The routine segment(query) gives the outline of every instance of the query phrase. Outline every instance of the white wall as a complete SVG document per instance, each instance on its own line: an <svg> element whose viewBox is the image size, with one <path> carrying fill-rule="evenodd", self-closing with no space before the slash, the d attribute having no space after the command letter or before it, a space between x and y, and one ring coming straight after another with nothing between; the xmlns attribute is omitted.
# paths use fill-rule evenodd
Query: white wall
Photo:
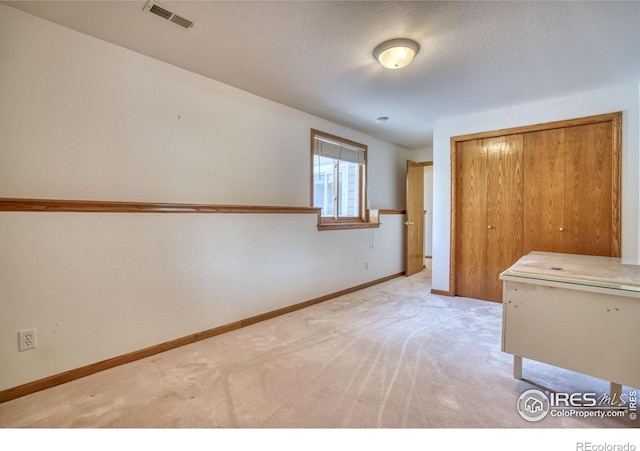
<svg viewBox="0 0 640 451"><path fill-rule="evenodd" d="M619 111L623 111L622 138L622 257L637 260L639 253L639 222L638 217L639 203L639 126L640 96L638 84L615 86L598 91L505 109L436 121L434 128L434 206L433 289L449 291L450 239L450 137L473 133L555 121Z"/></svg>
<svg viewBox="0 0 640 451"><path fill-rule="evenodd" d="M404 209L406 150L343 127L0 5L0 197L309 206L310 128L315 128L369 145L369 195L372 208ZM0 217L0 330L1 390L353 286L403 271L403 216L386 216L380 229L317 232L315 215L127 214L1 212ZM17 331L37 327L38 348L18 353Z"/></svg>
<svg viewBox="0 0 640 451"><path fill-rule="evenodd" d="M424 166L424 208L426 212L424 224L424 247L425 256L432 256L433 250L433 197L434 199L433 190L433 166Z"/></svg>
<svg viewBox="0 0 640 451"><path fill-rule="evenodd" d="M433 161L433 149L431 147L412 150L410 154L410 159L415 162L429 162Z"/></svg>

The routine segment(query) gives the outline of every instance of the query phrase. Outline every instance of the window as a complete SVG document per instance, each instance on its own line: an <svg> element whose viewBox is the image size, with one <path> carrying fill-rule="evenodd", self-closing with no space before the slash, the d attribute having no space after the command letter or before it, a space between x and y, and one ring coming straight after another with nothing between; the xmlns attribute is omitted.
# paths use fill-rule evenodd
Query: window
<svg viewBox="0 0 640 451"><path fill-rule="evenodd" d="M367 146L315 130L311 130L311 144L312 166L311 170L312 184L312 206L321 208L321 225L340 224L362 224L368 221L366 213L367 199L366 190Z"/></svg>

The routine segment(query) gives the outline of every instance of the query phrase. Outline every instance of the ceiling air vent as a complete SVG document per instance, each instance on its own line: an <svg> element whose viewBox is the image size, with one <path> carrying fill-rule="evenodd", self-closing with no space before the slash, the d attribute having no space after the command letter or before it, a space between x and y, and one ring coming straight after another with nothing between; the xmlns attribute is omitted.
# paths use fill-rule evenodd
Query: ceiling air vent
<svg viewBox="0 0 640 451"><path fill-rule="evenodd" d="M176 24L186 29L191 29L194 25L194 21L184 17L171 11L165 6L157 2L153 1L148 1L144 8L144 11L151 13Z"/></svg>

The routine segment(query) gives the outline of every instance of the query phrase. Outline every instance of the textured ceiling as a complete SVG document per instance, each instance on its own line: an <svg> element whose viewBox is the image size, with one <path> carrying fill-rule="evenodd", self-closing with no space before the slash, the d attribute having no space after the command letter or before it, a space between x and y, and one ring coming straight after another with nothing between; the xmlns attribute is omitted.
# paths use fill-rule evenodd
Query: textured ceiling
<svg viewBox="0 0 640 451"><path fill-rule="evenodd" d="M146 1L20 1L4 3L57 23L253 93L370 134L410 149L431 147L433 122L439 119L520 104L602 88L608 85L640 81L640 1L612 2L516 2L256 1L162 1L169 9L197 22L190 31L142 11ZM421 48L414 62L400 71L384 70L372 57L373 48L384 40L400 37L415 39ZM378 116L391 117L384 125L375 123Z"/></svg>

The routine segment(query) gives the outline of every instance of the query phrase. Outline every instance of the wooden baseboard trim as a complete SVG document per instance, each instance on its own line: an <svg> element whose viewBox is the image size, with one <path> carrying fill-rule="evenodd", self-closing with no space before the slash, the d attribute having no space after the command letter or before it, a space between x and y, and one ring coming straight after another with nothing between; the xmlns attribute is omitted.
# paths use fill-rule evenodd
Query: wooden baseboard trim
<svg viewBox="0 0 640 451"><path fill-rule="evenodd" d="M95 363L11 388L0 391L0 403L14 399L75 380L108 369L138 360L173 349L209 338L298 310L344 295L351 293L400 277L406 273L401 272L346 289L279 309L193 334Z"/></svg>
<svg viewBox="0 0 640 451"><path fill-rule="evenodd" d="M453 296L453 294L449 291L441 290L431 289L431 294L447 296Z"/></svg>
<svg viewBox="0 0 640 451"><path fill-rule="evenodd" d="M399 273L395 274L378 279L343 290L286 307L269 312L245 319L240 321L242 327L250 325L298 310L341 296L355 292L402 276L406 273L404 271Z"/></svg>
<svg viewBox="0 0 640 451"><path fill-rule="evenodd" d="M98 362L82 367L51 376L15 387L0 392L0 403L23 396L68 382L111 368L138 360L172 349L212 337L241 327L239 321L166 342L119 356Z"/></svg>

